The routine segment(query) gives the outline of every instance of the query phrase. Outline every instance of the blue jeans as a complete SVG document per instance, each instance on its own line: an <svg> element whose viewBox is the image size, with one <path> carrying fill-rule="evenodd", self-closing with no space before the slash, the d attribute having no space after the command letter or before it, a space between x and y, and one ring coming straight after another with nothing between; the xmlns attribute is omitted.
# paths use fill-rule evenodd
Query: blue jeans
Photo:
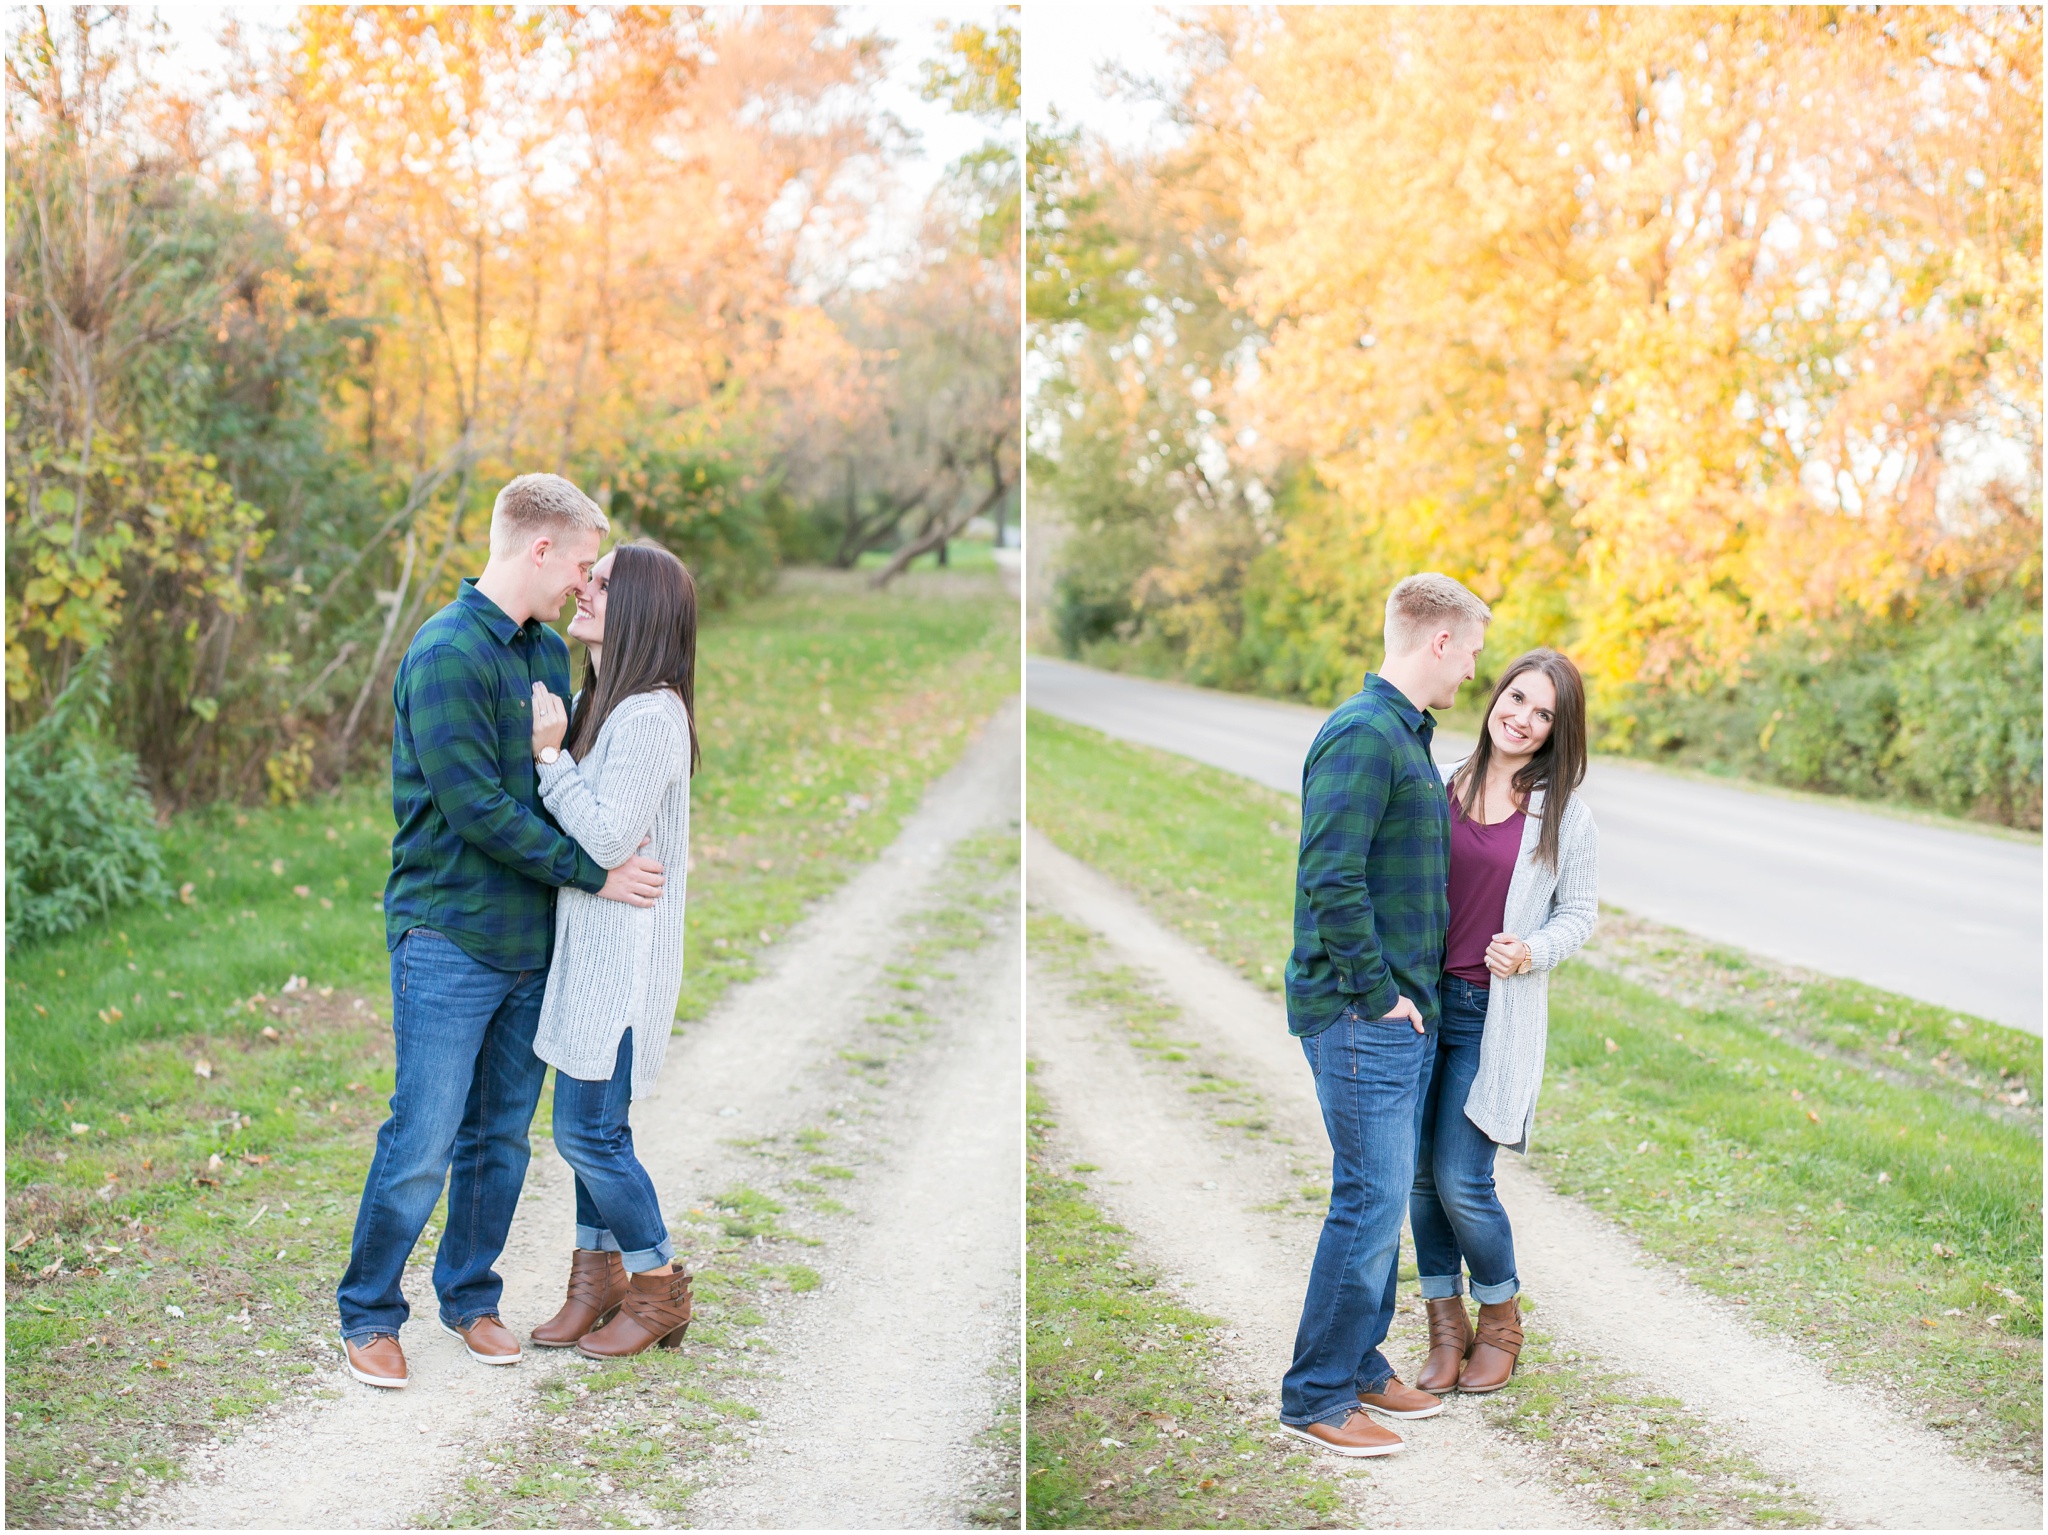
<svg viewBox="0 0 2048 1535"><path fill-rule="evenodd" d="M621 1040L610 1079L584 1082L557 1069L553 1105L555 1147L575 1174L576 1246L584 1250L621 1252L624 1267L630 1274L656 1269L672 1261L674 1249L652 1182L635 1155L629 1119L632 1077L632 1031L628 1028Z"/></svg>
<svg viewBox="0 0 2048 1535"><path fill-rule="evenodd" d="M1380 1350L1394 1316L1401 1227L1414 1174L1419 1112L1435 1033L1418 1033L1406 1019L1365 1019L1348 1007L1335 1024L1302 1040L1333 1149L1332 1194L1312 1268L1290 1369L1281 1387L1281 1421L1298 1426L1342 1419L1357 1407L1359 1396L1380 1390L1395 1372Z"/></svg>
<svg viewBox="0 0 2048 1535"><path fill-rule="evenodd" d="M546 979L546 971L501 972L472 958L450 939L428 928L413 928L391 950L396 1079L389 1117L381 1127L354 1229L350 1262L337 1291L343 1337L356 1340L375 1333L397 1334L411 1312L400 1287L407 1261L447 1182L448 1213L432 1276L442 1321L458 1326L497 1312L503 1283L492 1267L503 1248L529 1162L528 1134L547 1068L532 1051Z"/></svg>
<svg viewBox="0 0 2048 1535"><path fill-rule="evenodd" d="M1478 1069L1489 993L1486 987L1446 974L1440 997L1442 1013L1432 1068L1423 1099L1421 1129L1410 1209L1422 1294L1427 1300L1463 1294L1464 1269L1469 1265L1473 1297L1486 1305L1512 1300L1519 1290L1509 1218L1497 1197L1493 1172L1497 1144L1466 1117L1464 1107Z"/></svg>

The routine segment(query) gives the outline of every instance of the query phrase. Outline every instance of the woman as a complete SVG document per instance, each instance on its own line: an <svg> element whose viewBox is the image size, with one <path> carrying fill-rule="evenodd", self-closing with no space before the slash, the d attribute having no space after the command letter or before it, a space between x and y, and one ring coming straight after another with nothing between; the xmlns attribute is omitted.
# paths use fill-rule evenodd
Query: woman
<svg viewBox="0 0 2048 1535"><path fill-rule="evenodd" d="M691 1316L690 1277L672 1263L674 1250L653 1184L634 1154L628 1103L651 1089L666 1053L681 984L691 776L700 759L693 718L697 604L693 579L681 562L657 546L620 545L596 564L567 634L587 647L588 663L572 720L562 701L536 684L532 736L543 800L560 825L603 867L614 867L641 849L667 869L667 883L652 908L635 908L564 887L558 895L555 944L534 1050L557 1070L552 1118L556 1148L575 1173L576 1239L565 1305L530 1336L539 1346L571 1347L591 1358L615 1358L679 1344Z"/></svg>
<svg viewBox="0 0 2048 1535"><path fill-rule="evenodd" d="M1517 659L1504 673L1489 700L1485 730L1473 755L1446 769L1452 821L1448 933L1436 1053L1426 1087L1410 1216L1430 1330L1430 1352L1415 1385L1427 1393L1495 1391L1511 1379L1522 1342L1511 1227L1495 1190L1493 1167L1497 1144L1526 1152L1543 1069L1547 1027L1547 974L1588 939L1597 914L1597 829L1578 791L1587 757L1583 683L1572 661L1552 649L1536 649ZM1480 1310L1476 1335L1462 1297L1467 1266Z"/></svg>

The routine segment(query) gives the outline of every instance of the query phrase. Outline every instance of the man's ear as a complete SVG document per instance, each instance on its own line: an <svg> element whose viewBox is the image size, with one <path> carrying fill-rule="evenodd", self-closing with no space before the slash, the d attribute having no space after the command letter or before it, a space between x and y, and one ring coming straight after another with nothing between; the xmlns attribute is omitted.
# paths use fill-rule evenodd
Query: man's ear
<svg viewBox="0 0 2048 1535"><path fill-rule="evenodd" d="M554 544L552 536L542 535L534 540L529 547L530 558L536 568L545 564Z"/></svg>

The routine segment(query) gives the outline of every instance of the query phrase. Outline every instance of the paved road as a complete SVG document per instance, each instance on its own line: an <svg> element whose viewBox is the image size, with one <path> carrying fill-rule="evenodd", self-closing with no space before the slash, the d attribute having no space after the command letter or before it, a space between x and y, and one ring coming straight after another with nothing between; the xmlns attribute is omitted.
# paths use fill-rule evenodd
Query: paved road
<svg viewBox="0 0 2048 1535"><path fill-rule="evenodd" d="M2041 1034L2043 1030L2043 859L2040 845L1921 825L1844 806L1823 805L1668 774L1625 761L1603 758L1592 767L1585 792L1602 830L1602 900L1635 913L1772 958L1870 984ZM1294 795L1302 762L1324 711L1108 673L1036 656L1027 665L1027 705L1123 739L1176 752ZM1446 735L1438 739L1438 756L1456 756L1471 745Z"/></svg>

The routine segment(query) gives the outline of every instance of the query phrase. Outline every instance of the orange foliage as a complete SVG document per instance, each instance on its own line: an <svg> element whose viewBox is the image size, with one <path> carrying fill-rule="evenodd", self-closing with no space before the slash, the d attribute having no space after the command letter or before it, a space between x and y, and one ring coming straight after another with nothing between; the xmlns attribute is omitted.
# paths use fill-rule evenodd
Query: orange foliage
<svg viewBox="0 0 2048 1535"><path fill-rule="evenodd" d="M1732 674L1758 632L1910 607L1930 579L2039 570L2041 38L2039 9L1397 9L1297 7L1248 30L1240 17L1212 20L1212 49L1194 53L1195 148L1234 173L1248 265L1236 292L1269 331L1256 390L1237 401L1238 424L1258 426L1269 462L1299 455L1330 490L1291 518L1277 555L1289 584L1328 620L1370 635L1388 571L1439 567L1472 581L1525 639L1568 637L1596 676L1611 680Z"/></svg>

